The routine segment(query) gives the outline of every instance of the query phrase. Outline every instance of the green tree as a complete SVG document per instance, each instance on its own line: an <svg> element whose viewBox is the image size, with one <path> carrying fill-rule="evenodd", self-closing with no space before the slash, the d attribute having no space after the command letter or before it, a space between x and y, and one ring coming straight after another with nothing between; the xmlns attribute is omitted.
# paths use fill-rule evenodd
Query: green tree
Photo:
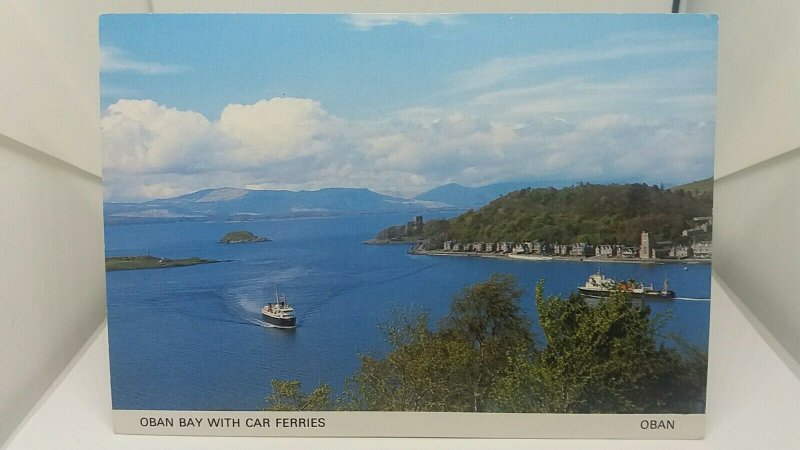
<svg viewBox="0 0 800 450"><path fill-rule="evenodd" d="M654 376L645 381L637 402L645 406L641 409L649 413L675 413L684 414L705 412L706 383L707 379L707 353L687 344L679 342L678 348L659 348L658 356L652 364Z"/></svg>
<svg viewBox="0 0 800 450"><path fill-rule="evenodd" d="M485 282L476 284L466 289L453 299L449 315L441 321L441 334L447 339L463 343L470 348L470 372L468 380L471 397L471 411L482 411L487 409L490 392L498 374L506 370L513 352L521 348L532 351L534 344L530 321L521 311L519 301L522 295L513 276L509 275L494 274Z"/></svg>
<svg viewBox="0 0 800 450"><path fill-rule="evenodd" d="M382 327L391 349L383 359L369 355L360 355L360 369L348 380L343 403L344 409L394 411L469 411L470 401L467 381L470 375L471 349L462 342L447 339L429 330L427 315L421 314L409 319L405 315Z"/></svg>
<svg viewBox="0 0 800 450"><path fill-rule="evenodd" d="M530 320L521 312L520 301L523 293L517 286L516 278L512 275L495 273L485 282L476 284L465 289L453 298L449 314L441 320L442 332L459 338L474 348L490 345L511 349L516 343L533 344L533 336L530 330Z"/></svg>
<svg viewBox="0 0 800 450"><path fill-rule="evenodd" d="M325 411L334 409L332 394L332 390L328 384L321 384L310 393L306 395L302 393L300 382L295 380L288 381L276 380L272 380L272 394L268 396L266 401L267 405L265 409L275 411Z"/></svg>
<svg viewBox="0 0 800 450"><path fill-rule="evenodd" d="M547 344L533 370L532 378L541 398L544 411L557 413L642 412L647 406L641 402L645 388L656 373L654 365L659 356L656 346L655 329L649 317L649 308L636 301L629 300L623 291L612 291L608 298L600 299L597 305L589 305L576 294L565 300L559 297L544 297L543 282L536 286L536 303Z"/></svg>
<svg viewBox="0 0 800 450"><path fill-rule="evenodd" d="M495 274L487 281L467 288L453 299L450 314L440 322L438 332L430 331L426 314L410 318L403 316L384 326L383 330L392 349L382 358L362 354L360 368L349 381L344 404L348 409L422 411L485 411L494 409L491 394L493 384L508 367L515 352L530 353L533 349L533 338L529 321L520 310L519 301L522 294L512 276Z"/></svg>
<svg viewBox="0 0 800 450"><path fill-rule="evenodd" d="M576 293L565 299L558 297L544 297L542 281L536 287L536 302L547 345L539 354L536 362L523 367L522 374L516 376L525 380L518 393L522 398L533 398L539 411L558 413L696 413L705 411L705 395L707 360L706 354L691 346L679 342L679 349L657 344L656 338L661 321L659 316L651 317L649 308L639 300L631 299L622 290L612 291L609 297L590 305Z"/></svg>
<svg viewBox="0 0 800 450"><path fill-rule="evenodd" d="M517 346L510 352L503 369L496 374L496 378L489 393L491 411L513 413L538 412L544 410L543 400L540 394L540 384L537 378L536 366L538 355L534 350L525 346Z"/></svg>

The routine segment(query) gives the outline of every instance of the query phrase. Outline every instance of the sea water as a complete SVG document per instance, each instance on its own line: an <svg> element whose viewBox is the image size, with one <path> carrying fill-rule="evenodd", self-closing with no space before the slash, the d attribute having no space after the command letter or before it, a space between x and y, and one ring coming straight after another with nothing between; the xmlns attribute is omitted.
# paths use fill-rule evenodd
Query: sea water
<svg viewBox="0 0 800 450"><path fill-rule="evenodd" d="M705 351L708 342L710 264L602 264L573 261L529 261L487 258L410 255L406 245L366 245L362 243L387 226L407 222L407 215L386 214L342 217L266 220L240 223L222 222L181 222L109 225L105 231L107 256L148 254L168 258L196 257L228 261L180 268L110 272L107 277L108 313L113 403L114 409L254 410L264 407L272 379L297 379L306 391L324 382L340 392L344 380L359 367L359 353L384 354L388 347L378 327L398 312L428 311L432 324L448 312L452 297L471 284L485 280L494 272L514 274L525 292L522 304L540 344L543 340L533 301L534 284L544 278L547 294L567 295L599 269L617 280L638 279L659 289L666 276L679 299L671 301L648 301L653 313L664 317L659 340L673 346L672 335ZM276 286L297 312L297 329L289 330L270 327L261 320L260 307L273 299ZM229 245L217 243L226 232L242 229L273 239L269 242Z"/></svg>

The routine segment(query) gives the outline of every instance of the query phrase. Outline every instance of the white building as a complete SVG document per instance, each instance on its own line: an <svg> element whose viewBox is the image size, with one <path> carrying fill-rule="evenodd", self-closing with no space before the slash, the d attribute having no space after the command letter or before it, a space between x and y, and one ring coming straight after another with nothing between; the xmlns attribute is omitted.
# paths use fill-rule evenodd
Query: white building
<svg viewBox="0 0 800 450"><path fill-rule="evenodd" d="M711 258L712 254L712 246L710 241L699 241L701 242L696 242L691 245L691 249L695 258Z"/></svg>
<svg viewBox="0 0 800 450"><path fill-rule="evenodd" d="M671 247L669 251L669 257L672 258L681 259L690 257L692 255L692 251L691 247L681 245L677 245Z"/></svg>

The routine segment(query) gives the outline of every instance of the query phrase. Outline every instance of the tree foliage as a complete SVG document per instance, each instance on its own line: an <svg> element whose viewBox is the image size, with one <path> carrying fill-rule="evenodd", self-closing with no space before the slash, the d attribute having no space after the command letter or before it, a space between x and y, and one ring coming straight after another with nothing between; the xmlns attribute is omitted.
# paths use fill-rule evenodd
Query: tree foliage
<svg viewBox="0 0 800 450"><path fill-rule="evenodd" d="M360 355L361 366L349 381L345 394L347 409L393 411L469 411L469 394L467 390L471 373L471 350L465 343L444 338L440 335L429 330L426 316L422 315L409 321L397 320L384 330L393 349L383 358L367 355Z"/></svg>
<svg viewBox="0 0 800 450"><path fill-rule="evenodd" d="M272 380L272 394L267 397L267 409L277 411L323 411L335 409L333 405L333 399L332 390L328 384L321 384L309 394L303 394L301 390L301 383L298 381L292 381Z"/></svg>
<svg viewBox="0 0 800 450"><path fill-rule="evenodd" d="M642 397L642 389L646 387L648 378L655 376L653 364L657 359L655 331L649 319L649 309L630 301L624 292L616 291L595 306L590 306L576 295L565 301L558 297L545 298L541 282L536 289L536 300L541 325L548 343L534 369L543 401L549 412L641 412L636 400Z"/></svg>
<svg viewBox="0 0 800 450"><path fill-rule="evenodd" d="M440 334L446 339L466 345L470 349L469 388L472 401L471 411L485 410L489 395L497 374L506 370L514 349L523 348L533 352L534 342L530 322L521 311L519 302L523 292L517 288L514 276L494 274L487 282L477 284L463 291L453 299L449 315L442 320Z"/></svg>
<svg viewBox="0 0 800 450"><path fill-rule="evenodd" d="M643 184L611 185L584 184L562 189L547 188L539 189L526 189L510 193L476 211L471 211L449 221L450 227L448 231L450 239L463 242L476 241L519 241L540 239L550 242L586 242L592 244L618 244L634 245L638 244L641 231L646 230L653 234L653 238L679 240L682 230L688 228L693 217L711 215L711 196L695 197L682 191L666 191L657 187Z"/></svg>

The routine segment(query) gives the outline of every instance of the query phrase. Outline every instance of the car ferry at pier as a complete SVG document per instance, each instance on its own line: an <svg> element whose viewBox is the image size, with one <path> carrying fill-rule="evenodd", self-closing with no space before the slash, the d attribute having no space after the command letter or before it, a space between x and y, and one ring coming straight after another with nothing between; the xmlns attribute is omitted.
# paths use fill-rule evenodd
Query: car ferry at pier
<svg viewBox="0 0 800 450"><path fill-rule="evenodd" d="M276 286L275 303L269 303L262 308L262 317L265 322L273 326L281 328L296 328L296 317L294 308L287 303L285 295L279 297L278 291Z"/></svg>

